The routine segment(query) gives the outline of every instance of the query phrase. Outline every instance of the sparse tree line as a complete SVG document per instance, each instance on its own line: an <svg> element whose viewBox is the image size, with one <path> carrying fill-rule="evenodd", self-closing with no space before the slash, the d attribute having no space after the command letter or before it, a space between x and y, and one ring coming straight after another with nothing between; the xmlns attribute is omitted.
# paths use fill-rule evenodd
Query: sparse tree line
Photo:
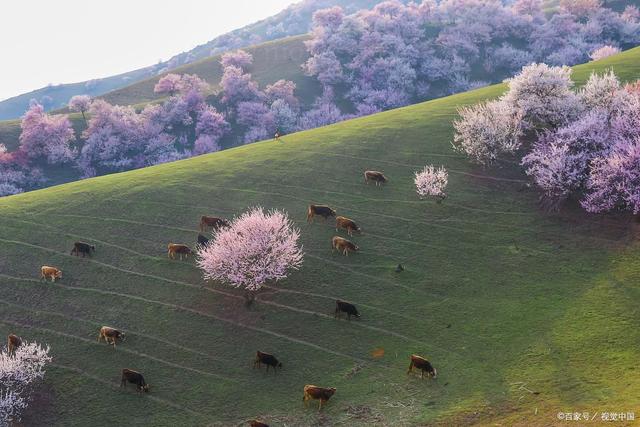
<svg viewBox="0 0 640 427"><path fill-rule="evenodd" d="M220 150L223 137L235 143L247 143L291 132L313 128L484 85L510 75L525 65L537 61L555 65L569 65L613 54L640 41L640 12L630 5L621 14L605 8L596 0L562 1L560 11L549 17L544 14L541 0L520 0L511 5L492 0L451 0L440 2L426 1L405 5L397 1L386 1L371 9L347 16L339 6L314 13L312 36L306 43L310 56L302 69L322 83L323 93L306 109L295 95L296 83L282 80L261 89L249 72L253 58L244 51L230 52L222 56L223 75L219 94L213 96L207 83L195 75L166 74L155 86L155 91L167 96L161 103L150 104L140 111L130 106L111 105L103 100L77 96L70 100L69 108L83 115L85 128L76 135L66 115L47 115L41 105L34 102L22 118L19 150L10 153L0 144L0 195L14 194L43 184L46 179L40 167L44 165L69 164L77 167L83 178L152 165ZM518 126L519 119L500 109L504 104L487 104L485 115L502 120L484 122L484 138L494 138L484 146L476 144L475 149L489 151L476 156L491 155L499 146L505 148L518 142L510 139L517 132L502 125Z"/></svg>
<svg viewBox="0 0 640 427"><path fill-rule="evenodd" d="M550 67L544 64L533 64L523 68L522 72L507 81L509 90L499 99L460 109L460 117L454 124L456 130L454 146L477 163L489 166L502 156L515 155L541 192L541 201L546 209L555 210L570 197L575 197L586 211L596 213L617 210L629 211L636 215L640 213L640 81L623 86L612 71L592 75L581 89L575 90L571 78L571 69L567 67Z"/></svg>

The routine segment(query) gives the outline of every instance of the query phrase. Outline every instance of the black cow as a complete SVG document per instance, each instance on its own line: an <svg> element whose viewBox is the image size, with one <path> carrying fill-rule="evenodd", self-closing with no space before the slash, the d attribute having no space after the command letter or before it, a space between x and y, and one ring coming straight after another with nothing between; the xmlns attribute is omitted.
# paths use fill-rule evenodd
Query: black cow
<svg viewBox="0 0 640 427"><path fill-rule="evenodd" d="M201 246L205 246L209 243L210 239L200 234L198 234L197 243Z"/></svg>
<svg viewBox="0 0 640 427"><path fill-rule="evenodd" d="M75 242L73 248L71 252L71 255L81 256L84 258L86 255L91 256L92 252L95 252L95 246L84 242Z"/></svg>
<svg viewBox="0 0 640 427"><path fill-rule="evenodd" d="M360 315L358 311L354 305L350 303L339 300L336 300L336 306L334 314L336 318L343 312L347 313L348 318L349 322L352 315L359 319Z"/></svg>
<svg viewBox="0 0 640 427"><path fill-rule="evenodd" d="M277 360L273 355L259 351L257 351L256 356L254 363L254 367L260 369L262 363L268 367L266 369L268 373L269 367L272 367L276 374L276 368L282 368L282 363Z"/></svg>
<svg viewBox="0 0 640 427"><path fill-rule="evenodd" d="M321 216L326 220L330 217L336 217L336 211L328 206L322 205L315 205L311 204L308 208L307 218L307 222L311 223L315 216Z"/></svg>
<svg viewBox="0 0 640 427"><path fill-rule="evenodd" d="M125 368L122 371L121 383L121 387L126 387L127 382L131 383L136 385L137 392L149 392L150 388L149 384L146 383L143 376L139 372Z"/></svg>

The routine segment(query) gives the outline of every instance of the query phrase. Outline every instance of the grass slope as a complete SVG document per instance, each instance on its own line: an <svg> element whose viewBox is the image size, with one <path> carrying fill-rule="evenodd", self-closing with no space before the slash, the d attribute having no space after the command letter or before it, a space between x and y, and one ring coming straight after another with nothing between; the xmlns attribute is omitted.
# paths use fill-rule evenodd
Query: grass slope
<svg viewBox="0 0 640 427"><path fill-rule="evenodd" d="M557 411L637 411L640 314L634 301L640 297L640 247L634 237L638 227L623 216L586 216L573 206L554 216L538 212L535 192L526 189L519 167L509 162L488 171L478 170L450 149L455 108L499 95L505 87L495 86L285 137L284 143L264 142L169 164L64 185L0 199L0 335L11 333L50 344L56 361L24 422L28 425L233 425L258 415L274 425L392 425L493 423L531 425L554 425ZM194 242L200 214L235 215L254 205L286 209L299 225L306 254L305 265L248 311L235 291L218 284L204 284L192 261L168 261L165 252L167 242ZM305 224L305 208L309 202L326 203L362 224L364 235L355 237L363 252L347 258L330 253L330 239L335 233L330 224ZM417 200L412 183L413 173L427 163L444 164L450 171L449 198L442 204ZM597 63L576 67L575 80L584 82L591 70L612 67L624 80L640 77L640 48ZM322 413L302 407L302 386L309 383L337 387L337 393ZM117 388L122 367L142 370L152 386L152 393L141 397ZM410 353L419 353L432 360L441 375L433 382L405 375ZM276 353L285 367L276 375L251 370L255 349ZM129 338L115 350L94 341L102 324L124 328ZM333 300L338 297L355 303L364 315L359 321L333 320ZM82 259L68 255L74 240L94 242L98 248L94 259ZM60 266L65 278L56 284L38 282L38 268L44 264ZM383 169L391 181L383 188L363 185L362 170ZM372 351L383 347L385 357L373 359ZM398 261L407 267L403 274L393 272Z"/></svg>

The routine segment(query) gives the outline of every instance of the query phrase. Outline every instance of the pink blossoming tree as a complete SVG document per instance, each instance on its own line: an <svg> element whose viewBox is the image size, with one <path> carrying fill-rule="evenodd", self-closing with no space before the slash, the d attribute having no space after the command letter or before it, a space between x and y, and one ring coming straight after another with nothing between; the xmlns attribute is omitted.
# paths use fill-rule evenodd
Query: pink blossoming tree
<svg viewBox="0 0 640 427"><path fill-rule="evenodd" d="M256 292L268 283L274 283L287 277L291 270L299 269L303 261L303 252L299 242L300 232L293 225L286 213L278 210L266 211L256 206L234 220L229 227L221 229L214 233L213 241L199 250L197 264L203 271L205 279L219 281L233 287L244 290L248 305L254 300Z"/></svg>
<svg viewBox="0 0 640 427"><path fill-rule="evenodd" d="M74 154L69 144L75 139L74 131L66 115L50 115L45 113L43 105L33 102L23 117L21 124L22 131L19 138L20 142L20 150L25 153L29 159L44 159L50 164L55 164L67 162L74 158Z"/></svg>
<svg viewBox="0 0 640 427"><path fill-rule="evenodd" d="M81 112L85 125L87 124L87 120L85 114L86 110L87 112L90 107L91 103L91 98L87 95L76 95L70 99L68 106L71 111Z"/></svg>
<svg viewBox="0 0 640 427"><path fill-rule="evenodd" d="M228 52L223 54L220 61L223 67L234 66L246 70L250 67L253 62L253 58L251 54L245 51L241 50L236 50L238 51Z"/></svg>
<svg viewBox="0 0 640 427"><path fill-rule="evenodd" d="M630 210L635 215L640 215L640 138L631 141L625 140L615 145L612 151L609 155L595 160L587 183L588 191L585 198L582 202L582 206L589 212L604 212L616 209Z"/></svg>

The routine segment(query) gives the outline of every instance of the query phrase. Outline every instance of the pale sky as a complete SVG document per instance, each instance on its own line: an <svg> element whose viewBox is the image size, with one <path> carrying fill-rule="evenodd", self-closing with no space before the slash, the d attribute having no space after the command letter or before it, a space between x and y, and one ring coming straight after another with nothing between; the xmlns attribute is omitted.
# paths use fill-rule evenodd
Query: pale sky
<svg viewBox="0 0 640 427"><path fill-rule="evenodd" d="M43 87L49 84L70 83L110 76L157 63L212 39L219 35L273 15L297 0L181 0L177 1L123 0L2 0L0 15L0 100Z"/></svg>

